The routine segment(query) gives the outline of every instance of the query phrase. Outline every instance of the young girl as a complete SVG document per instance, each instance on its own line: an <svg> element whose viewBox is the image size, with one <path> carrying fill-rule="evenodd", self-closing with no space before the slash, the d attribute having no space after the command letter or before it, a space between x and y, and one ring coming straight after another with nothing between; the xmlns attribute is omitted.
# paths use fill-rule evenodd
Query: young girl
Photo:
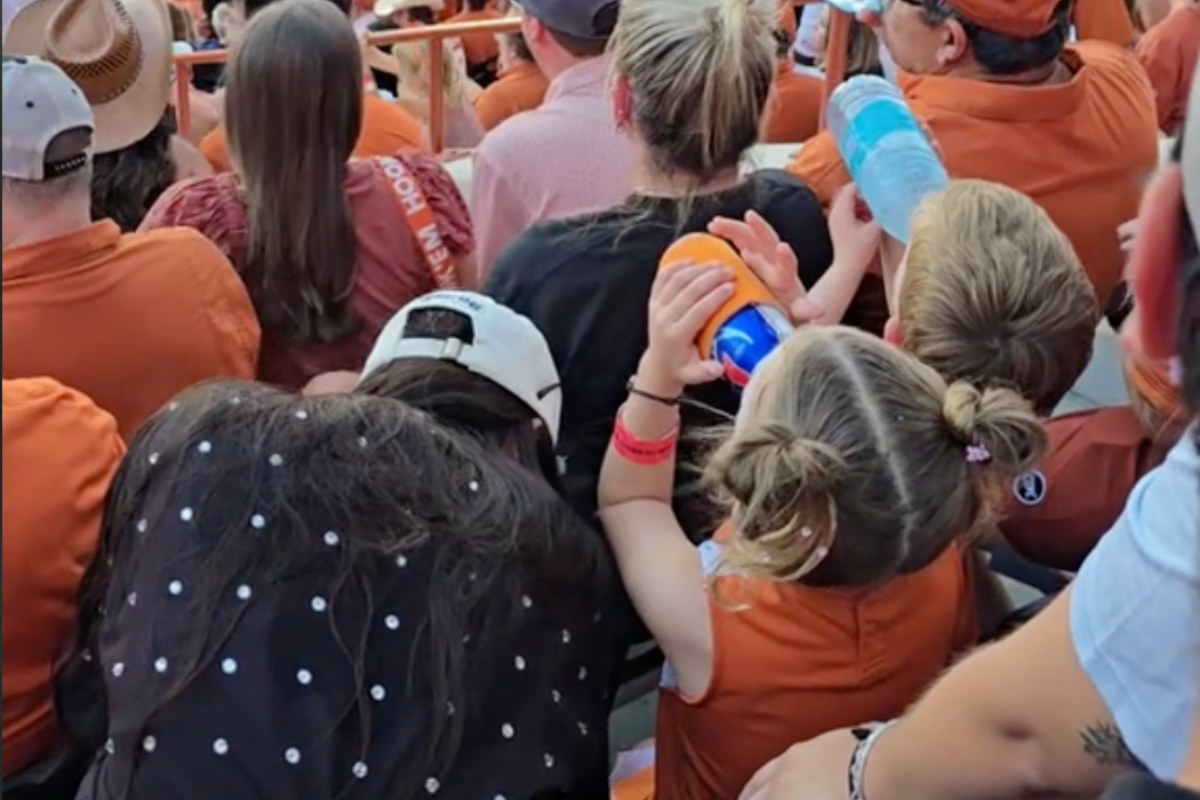
<svg viewBox="0 0 1200 800"><path fill-rule="evenodd" d="M698 358L693 342L706 321L730 294L731 277L723 268L680 264L660 272L650 300L649 342L616 425L600 481L601 517L630 597L666 655L657 731L656 793L664 798L722 799L736 796L756 769L788 745L841 725L864 723L903 711L974 637L972 614L967 610L962 556L956 544L990 521L996 492L1038 459L1046 444L1031 407L1012 391L945 383L933 370L876 338L844 327L801 328L758 368L745 393L734 432L707 463L709 482L732 505L728 526L697 551L688 543L670 507L679 397L685 386L714 379L721 367Z"/></svg>

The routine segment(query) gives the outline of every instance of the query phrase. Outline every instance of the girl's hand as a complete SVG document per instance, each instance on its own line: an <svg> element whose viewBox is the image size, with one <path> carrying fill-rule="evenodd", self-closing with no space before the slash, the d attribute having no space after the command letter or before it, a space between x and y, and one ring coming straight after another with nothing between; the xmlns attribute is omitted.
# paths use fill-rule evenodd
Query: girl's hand
<svg viewBox="0 0 1200 800"><path fill-rule="evenodd" d="M782 241L772 226L758 213L749 210L743 221L717 216L707 226L708 232L730 242L750 269L755 273L791 317L794 324L800 325L821 317L821 311L808 299L806 291L798 276L798 260L791 246Z"/></svg>
<svg viewBox="0 0 1200 800"><path fill-rule="evenodd" d="M724 367L718 362L701 358L696 343L697 337L713 315L734 293L734 275L728 268L720 264L698 265L691 262L681 262L665 267L659 271L653 286L649 303L649 345L638 371L639 389L671 396L678 395L684 386L706 383L721 377Z"/></svg>
<svg viewBox="0 0 1200 800"><path fill-rule="evenodd" d="M834 262L864 274L878 256L882 237L881 227L870 216L854 185L850 184L840 190L834 200L830 210L828 225L834 249Z"/></svg>

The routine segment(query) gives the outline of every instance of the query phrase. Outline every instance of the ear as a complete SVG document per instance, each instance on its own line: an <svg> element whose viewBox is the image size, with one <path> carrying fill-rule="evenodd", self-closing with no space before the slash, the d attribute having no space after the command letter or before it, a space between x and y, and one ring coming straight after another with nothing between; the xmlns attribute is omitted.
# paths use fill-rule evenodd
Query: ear
<svg viewBox="0 0 1200 800"><path fill-rule="evenodd" d="M960 22L951 18L941 26L942 39L935 51L935 59L939 68L946 70L962 60L969 50L969 40L965 30Z"/></svg>
<svg viewBox="0 0 1200 800"><path fill-rule="evenodd" d="M894 316L890 316L885 324L883 332L883 338L885 342L899 348L903 348L903 343L902 336L898 319Z"/></svg>
<svg viewBox="0 0 1200 800"><path fill-rule="evenodd" d="M613 117L618 129L623 129L629 122L632 115L632 96L627 77L617 74L612 81L611 92L612 111Z"/></svg>
<svg viewBox="0 0 1200 800"><path fill-rule="evenodd" d="M537 19L527 14L521 14L521 27L522 33L527 43L536 46L540 46L546 38L547 32L545 26Z"/></svg>
<svg viewBox="0 0 1200 800"><path fill-rule="evenodd" d="M1177 290L1181 268L1182 176L1178 165L1171 165L1160 171L1150 183L1143 196L1138 219L1138 230L1128 266L1129 281L1135 298L1134 310L1121 332L1125 346L1135 353L1151 359L1166 359L1176 354L1176 327L1180 310Z"/></svg>

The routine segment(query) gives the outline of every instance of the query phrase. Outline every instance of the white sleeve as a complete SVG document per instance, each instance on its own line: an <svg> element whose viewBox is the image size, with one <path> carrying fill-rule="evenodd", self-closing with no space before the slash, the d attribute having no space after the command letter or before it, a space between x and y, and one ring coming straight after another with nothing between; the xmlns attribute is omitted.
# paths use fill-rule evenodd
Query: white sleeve
<svg viewBox="0 0 1200 800"><path fill-rule="evenodd" d="M1144 477L1132 492L1122 515L1085 562L1073 585L1070 621L1072 641L1080 663L1108 707L1131 752L1160 779L1173 780L1182 766L1187 748L1200 671L1200 457L1195 450L1194 432L1188 432L1160 467Z"/></svg>

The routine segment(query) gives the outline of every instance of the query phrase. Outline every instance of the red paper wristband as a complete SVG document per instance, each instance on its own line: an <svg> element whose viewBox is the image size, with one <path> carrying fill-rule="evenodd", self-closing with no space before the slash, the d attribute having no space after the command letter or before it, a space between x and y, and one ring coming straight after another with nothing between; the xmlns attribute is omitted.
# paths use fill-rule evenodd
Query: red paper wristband
<svg viewBox="0 0 1200 800"><path fill-rule="evenodd" d="M678 424L662 438L654 440L639 439L627 429L618 414L614 427L611 444L616 453L628 462L642 466L656 466L670 459L674 452L678 441L679 429Z"/></svg>

